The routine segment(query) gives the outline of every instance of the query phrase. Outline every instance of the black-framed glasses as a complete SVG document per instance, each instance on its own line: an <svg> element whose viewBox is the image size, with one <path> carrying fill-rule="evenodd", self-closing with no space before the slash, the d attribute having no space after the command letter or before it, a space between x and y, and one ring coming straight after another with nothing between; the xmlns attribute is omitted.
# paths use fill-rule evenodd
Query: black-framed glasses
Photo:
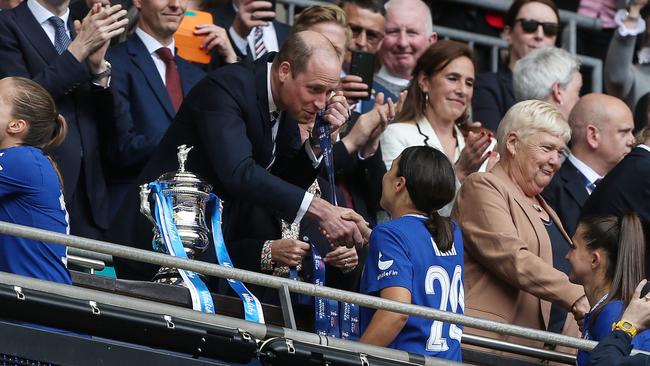
<svg viewBox="0 0 650 366"><path fill-rule="evenodd" d="M559 33L560 27L559 23L553 22L540 22L535 20L529 19L521 18L514 21L520 23L523 31L526 33L535 33L541 24L545 36L550 37L556 36Z"/></svg>
<svg viewBox="0 0 650 366"><path fill-rule="evenodd" d="M362 32L365 32L367 42L371 44L376 44L380 42L384 37L384 33L376 31L359 26L358 25L350 24L350 28L352 32L352 37L355 38L359 37Z"/></svg>

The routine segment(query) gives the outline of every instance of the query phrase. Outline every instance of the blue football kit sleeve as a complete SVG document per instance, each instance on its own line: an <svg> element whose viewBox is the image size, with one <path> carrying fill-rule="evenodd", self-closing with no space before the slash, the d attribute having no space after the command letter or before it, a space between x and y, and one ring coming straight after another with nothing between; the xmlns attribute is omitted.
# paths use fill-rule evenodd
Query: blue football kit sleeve
<svg viewBox="0 0 650 366"><path fill-rule="evenodd" d="M57 173L49 160L40 149L26 146L17 146L0 150L0 220L62 233L69 233L68 218ZM8 272L41 279L70 284L71 278L66 266L66 248L61 245L6 235L0 235L0 271Z"/></svg>

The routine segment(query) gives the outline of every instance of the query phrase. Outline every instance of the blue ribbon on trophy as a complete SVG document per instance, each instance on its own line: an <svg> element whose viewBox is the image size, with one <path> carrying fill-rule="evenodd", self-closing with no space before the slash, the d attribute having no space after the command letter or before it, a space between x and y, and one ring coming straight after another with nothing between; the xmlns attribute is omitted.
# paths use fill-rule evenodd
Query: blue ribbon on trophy
<svg viewBox="0 0 650 366"><path fill-rule="evenodd" d="M335 337L341 337L345 339L358 339L360 334L359 321L359 306L355 304L343 303L339 304L336 300L317 298L315 298L316 316L316 333L322 334L323 333ZM333 205L338 206L336 190L335 174L333 156L333 146L331 138L331 127L324 117L327 106L316 114L315 127L321 148L330 187L330 195ZM322 262L322 258L318 253L315 247L312 244L312 252L314 263L314 284L324 286L325 270L324 263L320 266L317 261ZM328 314L328 325L325 329L325 324L319 320L319 309L325 309ZM327 305L322 304L323 301L327 302Z"/></svg>
<svg viewBox="0 0 650 366"><path fill-rule="evenodd" d="M161 185L156 181L149 184L149 187L154 195L155 203L155 207L154 211L157 227L163 244L170 255L181 258L188 259L176 226L173 220L171 197L164 197ZM214 304L210 293L206 285L196 273L192 271L181 269L177 269L184 282L185 286L189 289L192 301L193 309L208 313L214 313Z"/></svg>
<svg viewBox="0 0 650 366"><path fill-rule="evenodd" d="M213 240L218 263L226 267L233 268L233 265L223 239L223 235L221 229L221 206L219 198L211 192L208 204L208 211L210 212L212 229ZM229 286L235 291L242 301L244 310L245 320L264 324L263 310L260 302L246 287L241 281L232 279L227 279Z"/></svg>

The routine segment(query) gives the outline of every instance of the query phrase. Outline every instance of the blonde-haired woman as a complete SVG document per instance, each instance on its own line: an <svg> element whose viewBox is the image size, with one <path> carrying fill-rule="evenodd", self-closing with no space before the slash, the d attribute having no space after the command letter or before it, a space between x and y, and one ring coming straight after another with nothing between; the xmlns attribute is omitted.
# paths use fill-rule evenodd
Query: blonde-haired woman
<svg viewBox="0 0 650 366"><path fill-rule="evenodd" d="M570 129L567 122L554 106L542 101L530 100L515 104L506 114L497 131L500 160L490 172L470 175L465 181L459 192L452 216L462 225L465 248L465 299L467 315L543 330L547 329L551 320L551 303L572 312L580 319L590 307L581 287L571 283L565 274L553 266L552 242L569 247L570 241L554 211L548 206L540 195L560 167L562 156L570 137ZM572 316L560 325L565 334L578 335L577 325ZM512 338L501 334L469 330L469 333L507 340ZM513 342L542 347L542 343L516 339Z"/></svg>

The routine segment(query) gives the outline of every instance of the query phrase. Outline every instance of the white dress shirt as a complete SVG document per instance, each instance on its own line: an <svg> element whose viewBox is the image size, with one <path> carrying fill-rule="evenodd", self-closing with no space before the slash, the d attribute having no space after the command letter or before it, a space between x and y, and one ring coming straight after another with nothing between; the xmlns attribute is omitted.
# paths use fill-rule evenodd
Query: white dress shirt
<svg viewBox="0 0 650 366"><path fill-rule="evenodd" d="M590 167L573 155L573 154L569 153L568 158L569 160L578 170L590 183L595 185L596 181L603 178ZM588 194L591 194L592 192L590 185L584 185Z"/></svg>
<svg viewBox="0 0 650 366"><path fill-rule="evenodd" d="M175 42L173 39L169 45L163 45L157 40L153 37L137 26L135 32L145 46L151 57L162 80L163 84L166 85L166 66L164 62L156 52L159 48L164 47L170 49L172 55L175 56Z"/></svg>
<svg viewBox="0 0 650 366"><path fill-rule="evenodd" d="M57 16L52 13L35 0L28 0L27 5L33 15L42 28L43 29L53 45L55 44L55 29L49 20L52 16ZM68 28L68 24L67 24L70 12L68 8L63 15L59 16L63 21L66 26L66 30L67 36L71 38L70 30Z"/></svg>

